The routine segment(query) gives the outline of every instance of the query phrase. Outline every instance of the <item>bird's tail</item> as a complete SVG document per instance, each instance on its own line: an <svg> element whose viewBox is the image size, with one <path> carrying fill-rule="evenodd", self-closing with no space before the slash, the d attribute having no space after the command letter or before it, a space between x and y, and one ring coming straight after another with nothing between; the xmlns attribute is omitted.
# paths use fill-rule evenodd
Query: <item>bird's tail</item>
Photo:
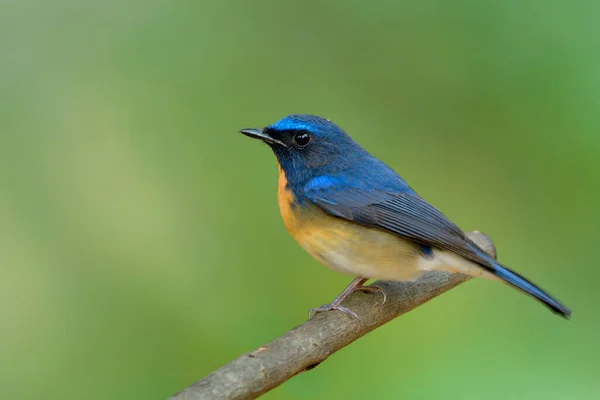
<svg viewBox="0 0 600 400"><path fill-rule="evenodd" d="M488 256L487 254L477 247L478 248L473 248L478 254L486 259L491 265L489 272L511 285L535 298L536 299L541 302L554 312L568 319L571 315L571 310L569 309L560 302L545 291L526 278L515 272L503 266Z"/></svg>

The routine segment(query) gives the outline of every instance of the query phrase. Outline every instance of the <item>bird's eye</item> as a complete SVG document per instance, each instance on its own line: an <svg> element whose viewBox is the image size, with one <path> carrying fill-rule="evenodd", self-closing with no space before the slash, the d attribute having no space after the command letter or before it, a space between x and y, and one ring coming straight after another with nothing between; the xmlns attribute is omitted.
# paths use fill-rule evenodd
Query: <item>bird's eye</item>
<svg viewBox="0 0 600 400"><path fill-rule="evenodd" d="M293 139L295 143L299 146L303 147L307 145L310 142L311 138L309 134L305 132L300 132L295 135Z"/></svg>

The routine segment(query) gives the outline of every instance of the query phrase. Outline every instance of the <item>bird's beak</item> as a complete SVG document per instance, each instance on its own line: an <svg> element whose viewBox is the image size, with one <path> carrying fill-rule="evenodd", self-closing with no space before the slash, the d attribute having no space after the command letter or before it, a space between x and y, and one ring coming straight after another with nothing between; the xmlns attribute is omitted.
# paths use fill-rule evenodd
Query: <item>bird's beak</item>
<svg viewBox="0 0 600 400"><path fill-rule="evenodd" d="M252 138L259 139L268 144L278 144L287 147L284 143L279 140L273 138L260 129L249 128L247 129L243 129L239 131L241 133L247 136Z"/></svg>

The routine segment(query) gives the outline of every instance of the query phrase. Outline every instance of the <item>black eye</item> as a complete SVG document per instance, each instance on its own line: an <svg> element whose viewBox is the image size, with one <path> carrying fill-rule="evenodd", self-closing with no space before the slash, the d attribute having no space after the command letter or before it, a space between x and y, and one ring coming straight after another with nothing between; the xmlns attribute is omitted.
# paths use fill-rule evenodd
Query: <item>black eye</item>
<svg viewBox="0 0 600 400"><path fill-rule="evenodd" d="M293 139L294 141L297 145L302 147L308 145L309 141L310 143L311 138L309 134L305 132L300 132L296 134L295 134Z"/></svg>

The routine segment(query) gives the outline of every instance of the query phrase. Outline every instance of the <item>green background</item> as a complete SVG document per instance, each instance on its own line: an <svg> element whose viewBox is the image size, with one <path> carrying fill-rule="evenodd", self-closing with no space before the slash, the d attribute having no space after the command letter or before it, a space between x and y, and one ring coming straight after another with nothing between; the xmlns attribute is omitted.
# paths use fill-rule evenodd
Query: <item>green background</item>
<svg viewBox="0 0 600 400"><path fill-rule="evenodd" d="M402 174L415 189L466 230L479 229L491 235L498 248L500 260L536 281L575 310L571 322L554 316L536 302L499 283L474 280L388 324L331 357L327 362L266 395L264 399L600 399L600 337L598 240L600 236L600 4L596 1L343 1L51 1L4 0L0 4L0 398L9 399L163 399L244 352L251 350L306 320L308 309L332 300L350 280L317 264L290 238L280 219L276 201L277 167L268 147L237 134L239 128L264 126L290 113L312 113L328 117L346 129L355 139Z"/></svg>

